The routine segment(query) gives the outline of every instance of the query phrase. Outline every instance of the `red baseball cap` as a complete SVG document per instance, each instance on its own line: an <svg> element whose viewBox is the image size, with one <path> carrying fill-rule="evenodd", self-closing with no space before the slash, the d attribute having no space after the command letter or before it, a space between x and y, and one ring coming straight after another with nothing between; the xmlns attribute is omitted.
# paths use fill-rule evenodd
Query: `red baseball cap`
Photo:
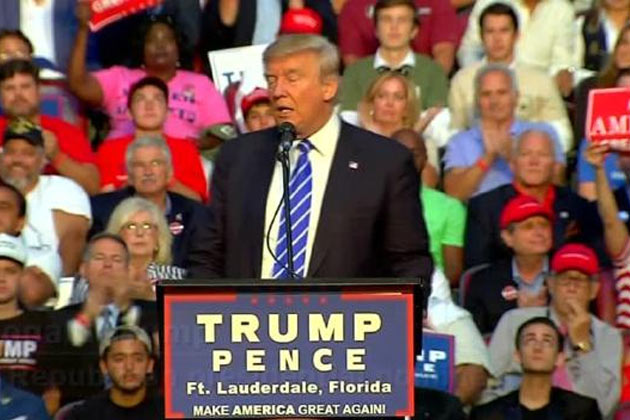
<svg viewBox="0 0 630 420"><path fill-rule="evenodd" d="M556 273L563 272L569 270L576 270L581 272L590 276L599 273L599 266L598 259L594 251L590 248L582 244L573 243L571 244L567 244L558 249L553 256L551 263L551 270Z"/></svg>
<svg viewBox="0 0 630 420"><path fill-rule="evenodd" d="M310 8L302 8L300 9L290 9L283 16L280 28L280 34L322 34L323 24L322 19L319 14Z"/></svg>
<svg viewBox="0 0 630 420"><path fill-rule="evenodd" d="M547 208L541 204L535 199L531 197L523 195L520 195L510 200L504 207L500 217L500 229L506 229L510 224L523 221L531 217L538 216L544 217L552 221L553 219L553 213Z"/></svg>
<svg viewBox="0 0 630 420"><path fill-rule="evenodd" d="M265 89L258 87L251 92L243 97L241 101L241 107L243 115L245 116L252 106L258 103L270 100L269 92Z"/></svg>

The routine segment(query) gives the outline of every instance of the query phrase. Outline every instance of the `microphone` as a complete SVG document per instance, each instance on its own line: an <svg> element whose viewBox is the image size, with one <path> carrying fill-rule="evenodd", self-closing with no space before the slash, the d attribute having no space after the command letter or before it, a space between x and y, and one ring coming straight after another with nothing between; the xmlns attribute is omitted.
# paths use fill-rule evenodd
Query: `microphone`
<svg viewBox="0 0 630 420"><path fill-rule="evenodd" d="M295 127L291 122L286 121L280 124L277 129L280 139L281 147L282 151L288 153L291 147L292 142L295 141L297 135Z"/></svg>

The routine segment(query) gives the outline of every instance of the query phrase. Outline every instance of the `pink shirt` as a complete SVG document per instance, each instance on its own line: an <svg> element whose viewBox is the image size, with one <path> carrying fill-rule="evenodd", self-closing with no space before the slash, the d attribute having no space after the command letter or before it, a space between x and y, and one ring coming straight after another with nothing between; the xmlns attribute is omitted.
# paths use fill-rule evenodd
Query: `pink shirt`
<svg viewBox="0 0 630 420"><path fill-rule="evenodd" d="M168 82L169 94L169 112L164 129L166 135L181 138L197 138L201 130L214 124L231 122L225 101L209 79L203 75L183 70L178 70L175 76ZM127 109L127 97L132 84L147 75L143 69L132 69L120 66L115 66L110 68L93 73L100 84L104 93L103 107L110 118L112 128L107 138L115 138L134 133L133 123Z"/></svg>

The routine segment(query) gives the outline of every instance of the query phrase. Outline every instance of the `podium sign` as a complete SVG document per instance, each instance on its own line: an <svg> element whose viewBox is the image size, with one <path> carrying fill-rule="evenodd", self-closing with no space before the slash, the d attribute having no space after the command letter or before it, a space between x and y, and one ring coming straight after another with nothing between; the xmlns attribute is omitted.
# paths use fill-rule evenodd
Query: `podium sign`
<svg viewBox="0 0 630 420"><path fill-rule="evenodd" d="M610 88L608 89L594 89L589 92L589 98L585 131L587 139L594 142L605 142L610 144L613 149L619 151L630 152L630 88Z"/></svg>
<svg viewBox="0 0 630 420"><path fill-rule="evenodd" d="M167 418L212 417L216 418L265 417L328 417L405 416L414 414L414 309L415 301L412 287L399 287L396 291L376 287L309 288L244 290L180 288L174 293L164 293L161 299L163 314L163 338L165 409Z"/></svg>

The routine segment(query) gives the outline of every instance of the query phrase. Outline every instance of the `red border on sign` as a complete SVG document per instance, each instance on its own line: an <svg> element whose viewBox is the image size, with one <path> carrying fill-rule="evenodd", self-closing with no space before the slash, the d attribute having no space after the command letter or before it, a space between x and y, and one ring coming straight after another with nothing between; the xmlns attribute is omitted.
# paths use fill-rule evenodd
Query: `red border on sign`
<svg viewBox="0 0 630 420"><path fill-rule="evenodd" d="M389 292L383 293L347 292L342 292L341 297L342 300L360 300L379 301L400 300L405 301L407 308L407 342L408 362L407 366L408 376L408 398L409 406L405 408L396 411L394 416L413 416L415 413L415 403L414 399L415 385L414 381L415 377L414 356L413 352L414 332L413 305L413 295L411 291L408 292L394 293Z"/></svg>
<svg viewBox="0 0 630 420"><path fill-rule="evenodd" d="M591 122L592 116L592 109L594 101L595 96L617 92L626 92L630 89L626 87L613 87L615 88L595 89L591 90L589 93L586 117L584 124L585 124L584 131L584 136L588 139L586 140L592 141L590 134L589 126L589 122Z"/></svg>
<svg viewBox="0 0 630 420"><path fill-rule="evenodd" d="M221 302L236 301L237 295L233 293L219 293L217 294L199 294L191 295L185 294L179 295L175 294L173 295L169 294L164 297L164 355L165 359L164 374L165 379L164 384L165 412L165 416L171 418L184 418L186 414L179 412L174 412L172 406L172 396L170 388L171 380L171 335L170 331L171 321L171 305L175 302L209 302L207 301Z"/></svg>

